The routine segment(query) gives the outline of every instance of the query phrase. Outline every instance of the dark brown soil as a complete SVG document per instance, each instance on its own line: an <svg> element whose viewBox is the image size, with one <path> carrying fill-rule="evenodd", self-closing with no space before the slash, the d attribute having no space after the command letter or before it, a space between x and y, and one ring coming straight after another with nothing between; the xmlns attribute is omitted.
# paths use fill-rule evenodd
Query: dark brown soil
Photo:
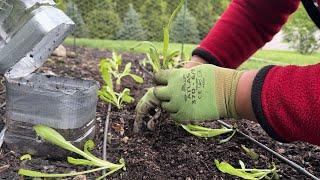
<svg viewBox="0 0 320 180"><path fill-rule="evenodd" d="M154 132L146 131L137 135L132 133L132 127L134 119L134 112L135 104L125 106L121 112L112 107L110 127L111 141L109 144L107 155L109 161L116 162L120 157L125 158L127 170L117 172L109 178L114 179L204 179L235 179L234 177L224 174L217 170L213 163L215 159L222 161L226 161L237 166L240 159L246 163L247 167L256 168L268 168L273 161L279 169L279 174L281 179L310 179L296 171L286 164L281 162L274 157L239 135L237 135L228 142L220 145L216 139L201 139L193 136L187 133L180 127L171 122L165 113L161 114L160 121ZM236 122L237 126L243 131L279 153L299 164L315 175L320 177L320 148L306 143L281 144L268 137L263 131L258 124L243 120ZM78 58L62 58L52 57L39 71L46 72L52 72L60 76L65 76L78 77L96 80L102 82L98 70L98 65L100 58L111 57L111 52L84 48L78 48ZM68 172L74 170L84 170L84 167L76 167L68 165L65 161L57 161L33 157L32 161L22 162L18 158L22 155L11 151L4 146L0 151L0 179L24 179L16 174L17 170L22 167L47 172ZM124 62L133 62L136 73L144 77L145 81L143 85L135 84L129 79L124 79L123 83L124 87L130 87L136 100L142 96L146 88L152 86L152 79L136 64L145 56L129 53L122 53ZM97 117L98 123L95 141L98 148L94 151L96 155L101 156L102 149L103 129L107 111L107 105L99 100L97 111ZM254 149L260 156L258 160L251 160L241 149L241 145ZM209 127L218 127L218 123L205 123ZM86 178L93 179L100 174L89 174ZM0 94L0 104L4 103L4 94ZM0 109L1 116L3 118L5 107ZM124 129L124 132L119 132L119 127Z"/></svg>

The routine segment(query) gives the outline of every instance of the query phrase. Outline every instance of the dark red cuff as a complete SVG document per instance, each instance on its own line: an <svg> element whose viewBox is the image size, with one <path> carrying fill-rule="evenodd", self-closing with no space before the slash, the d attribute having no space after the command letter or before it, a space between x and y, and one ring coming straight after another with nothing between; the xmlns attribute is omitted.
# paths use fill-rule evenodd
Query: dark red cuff
<svg viewBox="0 0 320 180"><path fill-rule="evenodd" d="M270 137L277 141L287 143L288 141L279 136L271 126L268 121L263 111L262 103L261 99L262 99L261 93L262 95L262 90L265 79L268 73L274 66L275 65L270 65L261 69L256 76L253 82L251 96L252 105L255 116L261 126Z"/></svg>
<svg viewBox="0 0 320 180"><path fill-rule="evenodd" d="M216 57L215 57L210 53L204 49L199 47L197 48L192 52L192 56L196 55L196 56L200 57L210 64L215 65L221 67L221 63L219 63L219 62Z"/></svg>

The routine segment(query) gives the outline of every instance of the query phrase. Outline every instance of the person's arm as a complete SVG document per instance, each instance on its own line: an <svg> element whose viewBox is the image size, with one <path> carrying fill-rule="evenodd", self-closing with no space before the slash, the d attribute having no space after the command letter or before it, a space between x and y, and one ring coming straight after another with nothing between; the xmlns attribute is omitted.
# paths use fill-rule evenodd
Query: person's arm
<svg viewBox="0 0 320 180"><path fill-rule="evenodd" d="M289 15L296 11L299 5L300 0L233 0L230 4L228 8L224 13L205 38L203 39L198 48L193 51L193 56L197 56L201 58L203 63L204 61L221 67L234 68L238 67L243 62L256 52L260 48L264 46L281 28L287 20ZM199 58L194 58L184 67L190 67L195 65L194 61L198 62Z"/></svg>
<svg viewBox="0 0 320 180"><path fill-rule="evenodd" d="M269 66L262 68L259 72L255 71L249 71L244 73L240 79L238 85L235 104L238 113L240 117L258 122L267 133L274 139L283 142L303 141L318 145L320 145L320 85L319 80L320 68L320 64L304 67L296 66L289 66L285 67L275 66Z"/></svg>
<svg viewBox="0 0 320 180"><path fill-rule="evenodd" d="M169 113L172 119L179 123L201 122L205 121L216 120L222 118L247 119L258 122L265 131L274 139L283 142L303 141L318 145L320 145L320 84L319 80L320 68L320 64L305 67L295 66L289 66L285 67L277 66L267 66L257 71L253 70L249 71L241 71L205 64L188 69L186 68L163 70L155 74L155 81L158 86L153 89L153 95L160 101L161 107Z"/></svg>

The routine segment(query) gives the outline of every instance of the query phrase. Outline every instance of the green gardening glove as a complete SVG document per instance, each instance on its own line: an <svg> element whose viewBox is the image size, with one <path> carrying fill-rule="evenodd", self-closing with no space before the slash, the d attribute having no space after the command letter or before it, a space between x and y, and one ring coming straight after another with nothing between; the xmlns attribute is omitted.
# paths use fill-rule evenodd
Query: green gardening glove
<svg viewBox="0 0 320 180"><path fill-rule="evenodd" d="M189 69L175 69L163 70L156 74L155 79L158 86L154 90L154 94L161 102L161 107L165 110L170 113L172 118L176 121L180 123L199 122L204 121L215 120L221 118L236 118L238 117L235 106L235 97L237 85L242 73L241 71L223 68L207 64L202 65Z"/></svg>

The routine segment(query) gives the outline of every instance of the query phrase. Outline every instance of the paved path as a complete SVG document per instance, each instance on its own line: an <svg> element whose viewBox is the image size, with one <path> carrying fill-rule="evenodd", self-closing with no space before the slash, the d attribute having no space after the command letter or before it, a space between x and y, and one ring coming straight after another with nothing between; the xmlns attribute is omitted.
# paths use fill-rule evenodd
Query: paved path
<svg viewBox="0 0 320 180"><path fill-rule="evenodd" d="M283 40L283 34L281 30L278 34L276 34L272 40L273 41L271 41L265 45L262 49L267 50L287 50L285 51L292 50L288 47L290 46L286 43L282 42Z"/></svg>

